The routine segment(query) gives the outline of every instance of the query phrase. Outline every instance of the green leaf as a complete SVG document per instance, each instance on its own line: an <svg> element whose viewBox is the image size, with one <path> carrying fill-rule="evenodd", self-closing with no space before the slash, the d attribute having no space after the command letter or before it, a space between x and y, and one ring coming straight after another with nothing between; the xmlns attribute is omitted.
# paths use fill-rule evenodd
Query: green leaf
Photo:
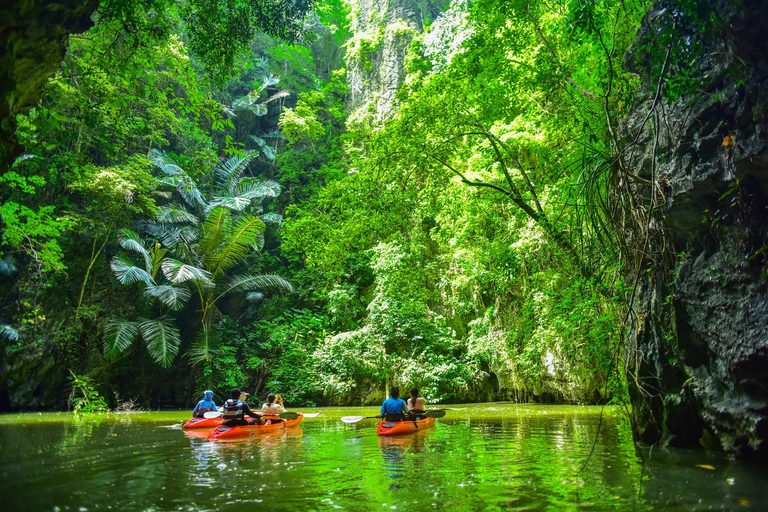
<svg viewBox="0 0 768 512"><path fill-rule="evenodd" d="M266 289L278 289L282 291L293 292L293 287L288 281L281 277L273 274L244 274L239 276L235 276L229 279L220 295L224 295L231 292L254 291L260 291Z"/></svg>
<svg viewBox="0 0 768 512"><path fill-rule="evenodd" d="M191 294L188 288L166 285L159 285L157 286L148 287L144 292L144 296L156 299L168 307L175 311L181 310L188 299L189 299Z"/></svg>
<svg viewBox="0 0 768 512"><path fill-rule="evenodd" d="M121 320L114 320L108 323L105 328L104 341L104 351L107 356L111 357L115 357L125 351L133 342L137 337L139 333L139 323L120 319Z"/></svg>
<svg viewBox="0 0 768 512"><path fill-rule="evenodd" d="M171 283L176 284L191 281L195 281L206 284L210 284L211 274L207 271L191 265L169 258L162 262L162 271L165 276Z"/></svg>
<svg viewBox="0 0 768 512"><path fill-rule="evenodd" d="M111 259L110 266L121 284L128 285L140 282L149 286L155 284L155 281L147 271L136 266L133 263L127 255L120 254Z"/></svg>
<svg viewBox="0 0 768 512"><path fill-rule="evenodd" d="M169 367L178 352L181 341L179 331L175 326L172 318L167 316L163 316L153 320L143 320L139 325L139 329L152 359L163 367Z"/></svg>

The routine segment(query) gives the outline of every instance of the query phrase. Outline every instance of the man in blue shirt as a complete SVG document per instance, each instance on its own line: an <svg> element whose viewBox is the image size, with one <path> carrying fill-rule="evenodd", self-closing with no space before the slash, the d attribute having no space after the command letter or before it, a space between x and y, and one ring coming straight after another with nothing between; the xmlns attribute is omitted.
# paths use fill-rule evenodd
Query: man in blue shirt
<svg viewBox="0 0 768 512"><path fill-rule="evenodd" d="M217 409L215 402L213 400L213 391L209 390L204 391L204 396L203 400L199 401L195 407L192 414L194 418L203 418L206 412L216 411Z"/></svg>
<svg viewBox="0 0 768 512"><path fill-rule="evenodd" d="M376 417L383 418L387 421L402 421L405 419L405 415L408 411L408 408L404 400L399 398L399 387L392 387L390 391L390 398L386 399L382 404L381 413Z"/></svg>

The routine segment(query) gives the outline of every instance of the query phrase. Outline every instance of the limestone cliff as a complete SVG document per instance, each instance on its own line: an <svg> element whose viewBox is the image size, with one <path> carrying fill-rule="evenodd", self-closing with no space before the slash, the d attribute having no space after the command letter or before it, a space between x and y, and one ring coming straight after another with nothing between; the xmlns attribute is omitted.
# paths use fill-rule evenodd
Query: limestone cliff
<svg viewBox="0 0 768 512"><path fill-rule="evenodd" d="M0 60L0 147L0 170L6 170L22 150L15 141L15 115L27 112L42 96L46 82L59 68L64 57L69 34L85 31L92 25L91 16L98 4L98 0L29 0L4 3L0 10L0 42L2 49Z"/></svg>
<svg viewBox="0 0 768 512"><path fill-rule="evenodd" d="M448 5L448 0L358 0L353 11L353 37L347 44L346 60L349 89L349 104L352 111L362 109L363 115L370 115L375 122L387 118L392 111L395 104L395 96L405 77L404 62L408 46L415 34L423 32L425 19L433 19Z"/></svg>
<svg viewBox="0 0 768 512"><path fill-rule="evenodd" d="M648 180L655 189L657 215L650 215L647 256L636 272L641 278L627 340L626 360L636 421L636 435L641 441L682 446L721 446L735 454L768 456L768 322L768 118L768 1L753 0L737 3L722 0L705 6L715 27L709 37L686 25L685 15L666 2L651 10L627 60L640 63L637 71L646 76L650 91L623 123L624 142L638 140L630 163L640 180ZM672 48L660 101L653 107L661 58L652 74L651 53L662 56ZM672 29L689 38L673 40L670 46L661 46L659 34ZM652 187L637 184L636 193L648 203ZM690 58L693 51L697 62L688 67L674 58ZM643 46L650 36L657 42ZM680 97L671 100L685 83Z"/></svg>

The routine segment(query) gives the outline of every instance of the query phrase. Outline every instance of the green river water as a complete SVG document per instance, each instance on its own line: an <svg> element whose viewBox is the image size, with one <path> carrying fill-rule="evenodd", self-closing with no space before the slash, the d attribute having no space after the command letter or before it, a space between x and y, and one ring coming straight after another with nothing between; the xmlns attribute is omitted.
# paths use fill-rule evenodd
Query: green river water
<svg viewBox="0 0 768 512"><path fill-rule="evenodd" d="M0 415L1 472L3 487L2 511L180 510L252 510L262 508L289 510L641 510L768 510L768 472L764 467L732 461L718 452L634 449L628 424L609 408L605 409L596 443L601 408L595 407L487 404L456 406L433 427L409 436L378 438L375 419L348 425L341 422L340 416L376 414L376 407L305 409L322 415L305 419L300 427L234 442L213 442L181 430L180 423L189 417L187 412L76 416L64 413ZM580 471L594 445L594 450L584 470Z"/></svg>

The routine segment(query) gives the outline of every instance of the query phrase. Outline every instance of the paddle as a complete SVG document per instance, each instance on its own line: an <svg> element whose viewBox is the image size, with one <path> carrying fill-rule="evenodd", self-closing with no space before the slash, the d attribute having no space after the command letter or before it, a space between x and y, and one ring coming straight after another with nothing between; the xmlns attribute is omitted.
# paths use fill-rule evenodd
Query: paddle
<svg viewBox="0 0 768 512"><path fill-rule="evenodd" d="M355 423L360 421L364 419L368 419L379 418L376 416L369 417L357 416L346 416L341 418L341 421L345 423Z"/></svg>
<svg viewBox="0 0 768 512"><path fill-rule="evenodd" d="M298 418L299 414L295 412L286 411L278 415L279 418L286 420L293 420ZM213 411L209 411L204 414L205 418L209 419L221 417L224 414L221 412ZM310 413L302 415L305 417L316 417L321 413ZM270 414L265 416L271 416Z"/></svg>
<svg viewBox="0 0 768 512"><path fill-rule="evenodd" d="M423 416L431 418L441 418L445 416L446 414L446 410L442 409L430 409L421 414L423 415Z"/></svg>

